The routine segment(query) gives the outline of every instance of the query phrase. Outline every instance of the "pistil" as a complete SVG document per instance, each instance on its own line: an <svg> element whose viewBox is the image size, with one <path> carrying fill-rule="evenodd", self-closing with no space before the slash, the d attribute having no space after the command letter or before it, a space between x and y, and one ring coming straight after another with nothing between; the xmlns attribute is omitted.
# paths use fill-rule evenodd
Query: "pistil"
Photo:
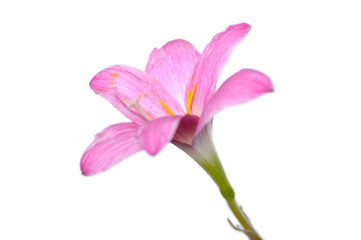
<svg viewBox="0 0 361 240"><path fill-rule="evenodd" d="M142 107L141 107L139 102L142 96L143 95L139 95L134 102L128 99L121 100L124 102L128 104L128 108L133 108L137 110L143 117L149 121L153 120L152 119L145 111Z"/></svg>

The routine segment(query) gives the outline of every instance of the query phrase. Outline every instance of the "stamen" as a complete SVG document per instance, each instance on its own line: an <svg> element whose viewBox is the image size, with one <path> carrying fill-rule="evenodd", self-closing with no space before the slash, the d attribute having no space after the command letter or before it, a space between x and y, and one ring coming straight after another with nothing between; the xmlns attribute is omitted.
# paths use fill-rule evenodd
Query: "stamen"
<svg viewBox="0 0 361 240"><path fill-rule="evenodd" d="M188 94L187 99L187 114L190 114L191 110L192 99L193 99L195 92L196 87L196 83L194 83L194 86L190 95L188 90L187 96Z"/></svg>
<svg viewBox="0 0 361 240"><path fill-rule="evenodd" d="M128 99L121 100L124 102L128 104L128 108L134 108L145 118L149 121L153 120L152 119L145 111L142 107L141 107L139 102L141 97L143 96L141 95L139 95L134 102Z"/></svg>
<svg viewBox="0 0 361 240"><path fill-rule="evenodd" d="M160 103L164 108L170 115L174 115L172 111L159 99L158 100Z"/></svg>

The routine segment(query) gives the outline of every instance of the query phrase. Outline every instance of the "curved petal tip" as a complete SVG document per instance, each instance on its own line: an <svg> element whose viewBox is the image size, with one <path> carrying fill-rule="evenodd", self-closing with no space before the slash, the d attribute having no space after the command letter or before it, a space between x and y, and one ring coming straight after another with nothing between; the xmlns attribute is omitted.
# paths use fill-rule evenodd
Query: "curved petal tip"
<svg viewBox="0 0 361 240"><path fill-rule="evenodd" d="M81 159L80 166L83 176L90 176L102 172L106 170L133 154L141 150L141 149L136 138L138 132L139 126L133 123L118 123L120 124L115 124L108 127L101 132L97 134L93 142L84 153Z"/></svg>
<svg viewBox="0 0 361 240"><path fill-rule="evenodd" d="M224 82L219 88L207 105L201 115L197 129L195 134L198 134L205 125L212 119L214 115L218 113L224 109L232 106L245 103L254 99L266 93L273 92L274 88L271 80L268 76L261 72L256 70L250 69L243 69L233 75Z"/></svg>

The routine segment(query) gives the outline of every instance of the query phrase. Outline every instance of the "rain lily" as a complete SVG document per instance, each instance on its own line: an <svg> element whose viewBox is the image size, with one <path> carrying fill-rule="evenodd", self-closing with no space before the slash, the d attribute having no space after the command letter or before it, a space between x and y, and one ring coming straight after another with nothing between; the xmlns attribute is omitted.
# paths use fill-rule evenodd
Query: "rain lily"
<svg viewBox="0 0 361 240"><path fill-rule="evenodd" d="M225 31L216 35L201 54L194 48L192 44L184 40L175 40L169 42L159 49L154 49L150 55L145 71L122 65L117 65L107 68L95 75L90 84L93 91L106 99L132 122L115 124L108 127L96 135L94 142L90 145L83 155L81 161L81 169L84 176L93 175L106 170L133 154L143 150L155 156L167 143L171 142L192 157L213 179L243 228L235 227L239 230L243 231L252 239L260 239L244 213L236 204L234 191L228 181L213 144L212 135L212 121L215 114L228 107L247 102L273 90L272 84L269 78L261 72L250 69L244 69L237 72L230 77L215 91L218 78L233 49L247 34L250 30L250 25L243 23L228 27Z"/></svg>

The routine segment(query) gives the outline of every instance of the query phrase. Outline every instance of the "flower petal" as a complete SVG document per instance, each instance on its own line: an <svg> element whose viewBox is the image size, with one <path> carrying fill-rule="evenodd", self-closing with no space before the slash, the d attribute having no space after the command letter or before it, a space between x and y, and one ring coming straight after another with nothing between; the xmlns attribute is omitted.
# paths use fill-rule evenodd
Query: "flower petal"
<svg viewBox="0 0 361 240"><path fill-rule="evenodd" d="M118 123L120 124L115 124L108 127L101 132L97 134L94 141L87 149L84 153L81 160L81 164L80 164L83 175L88 176L96 174L106 170L131 155L141 150L141 148L138 143L137 136L139 128L138 124L132 123Z"/></svg>
<svg viewBox="0 0 361 240"><path fill-rule="evenodd" d="M95 93L100 94L112 103L116 107L127 117L131 120L137 123L142 116L135 108L127 109L127 107L131 102L135 102L138 97L142 96L139 103L141 107L152 119L169 115L169 114L159 101L163 103L175 114L183 114L183 110L179 104L168 91L164 88L165 87L149 74L132 67L120 65L118 65L107 68L95 75L90 84Z"/></svg>
<svg viewBox="0 0 361 240"><path fill-rule="evenodd" d="M204 109L204 110L200 118L198 126L195 134L198 134L201 130L213 117L216 114L225 108L239 104L243 104L264 94L273 91L273 85L269 77L262 73L258 71L250 69L243 69L233 75L229 78L222 84Z"/></svg>
<svg viewBox="0 0 361 240"><path fill-rule="evenodd" d="M204 107L212 97L216 88L217 81L233 49L247 34L250 30L251 26L245 23L234 25L229 27L223 32L216 35L206 47L202 54L192 77L187 86L185 94L184 101L187 102L187 91L191 92L195 82L196 84L196 89L192 104L192 113L199 115L201 114Z"/></svg>
<svg viewBox="0 0 361 240"><path fill-rule="evenodd" d="M195 66L198 61L200 54L194 47L192 44L187 41L178 39L169 42L159 49L154 49L151 54L146 68L146 72L150 74L163 84L163 85L181 105L183 105L184 95L186 88L188 82L192 75Z"/></svg>
<svg viewBox="0 0 361 240"><path fill-rule="evenodd" d="M168 116L166 117L159 118L152 121L147 125L143 126L140 131L139 137L143 148L151 155L155 155L169 142L170 142L175 134L179 124L183 116Z"/></svg>

